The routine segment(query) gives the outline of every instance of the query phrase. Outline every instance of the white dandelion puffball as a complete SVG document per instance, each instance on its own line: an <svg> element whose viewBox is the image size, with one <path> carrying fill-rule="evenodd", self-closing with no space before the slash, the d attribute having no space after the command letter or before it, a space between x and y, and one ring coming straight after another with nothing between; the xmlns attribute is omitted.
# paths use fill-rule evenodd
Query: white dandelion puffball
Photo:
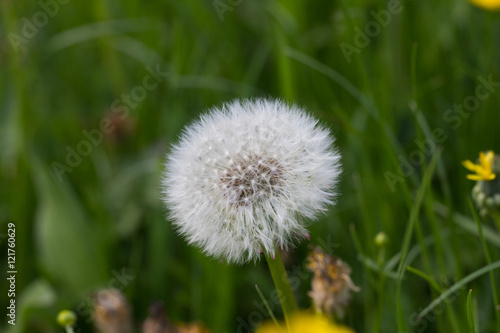
<svg viewBox="0 0 500 333"><path fill-rule="evenodd" d="M185 129L178 143L167 157L165 173L162 182L165 203L170 210L170 216L179 233L187 238L189 243L199 246L206 254L239 263L256 260L263 250L273 257L276 247L289 248L303 237L308 237L306 219L312 219L334 201L337 194L335 190L341 173L340 155L333 147L334 139L329 130L319 125L317 120L298 107L288 105L278 100L253 100L233 101L210 111Z"/></svg>

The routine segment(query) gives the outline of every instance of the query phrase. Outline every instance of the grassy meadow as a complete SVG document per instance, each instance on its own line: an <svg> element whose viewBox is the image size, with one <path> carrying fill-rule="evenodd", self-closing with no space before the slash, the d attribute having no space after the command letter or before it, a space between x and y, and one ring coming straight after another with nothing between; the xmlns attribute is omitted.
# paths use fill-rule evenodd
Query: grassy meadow
<svg viewBox="0 0 500 333"><path fill-rule="evenodd" d="M311 274L304 265L312 243L345 260L352 269L352 281L359 287L341 322L359 333L432 332L500 332L499 287L500 234L493 217L477 217L469 202L474 182L465 178L470 172L460 164L465 159L476 160L480 151L499 150L500 90L500 13L476 7L464 0L424 1L403 0L303 1L218 0L214 1L100 1L42 0L38 2L0 1L0 276L1 332L53 333L65 331L55 323L58 312L68 308L77 314L76 332L93 332L93 294L100 288L114 287L122 291L131 303L137 333L152 301L161 300L172 322L203 322L211 332L250 332L269 316L255 288L257 284L267 299L274 287L265 261L237 266L208 258L177 235L166 217L160 186L163 158L184 128L208 108L236 98L270 97L302 105L334 132L344 168L337 205L310 226L311 241L306 241L284 257L300 308L310 309ZM15 224L15 282L16 326L7 323L8 302L8 223ZM389 238L383 249L373 239L381 231ZM275 316L283 318L279 304L271 304ZM424 310L441 296L443 300Z"/></svg>

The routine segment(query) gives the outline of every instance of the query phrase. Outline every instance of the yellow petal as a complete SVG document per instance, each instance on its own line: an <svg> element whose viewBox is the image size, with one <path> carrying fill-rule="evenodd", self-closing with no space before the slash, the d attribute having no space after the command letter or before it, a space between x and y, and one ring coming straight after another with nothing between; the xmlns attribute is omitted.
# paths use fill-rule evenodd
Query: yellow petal
<svg viewBox="0 0 500 333"><path fill-rule="evenodd" d="M483 152L480 152L480 165L483 166L483 167L488 165L489 164L486 156Z"/></svg>
<svg viewBox="0 0 500 333"><path fill-rule="evenodd" d="M463 166L471 171L473 171L475 172L478 166L478 165L475 164L469 160L466 160L462 162L462 164Z"/></svg>
<svg viewBox="0 0 500 333"><path fill-rule="evenodd" d="M471 3L478 6L488 10L492 10L499 9L500 7L500 1L496 0L470 0Z"/></svg>
<svg viewBox="0 0 500 333"><path fill-rule="evenodd" d="M490 150L491 151L488 151L486 155L486 159L490 167L491 167L494 162L494 152Z"/></svg>
<svg viewBox="0 0 500 333"><path fill-rule="evenodd" d="M467 178L467 179L476 181L480 181L484 179L484 177L480 175L476 174L471 174L466 176Z"/></svg>

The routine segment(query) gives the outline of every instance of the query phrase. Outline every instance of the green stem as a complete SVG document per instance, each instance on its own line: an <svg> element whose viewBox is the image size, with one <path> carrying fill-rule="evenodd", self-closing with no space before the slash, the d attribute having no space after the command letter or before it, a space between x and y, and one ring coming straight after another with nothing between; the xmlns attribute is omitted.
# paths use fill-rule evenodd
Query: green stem
<svg viewBox="0 0 500 333"><path fill-rule="evenodd" d="M493 219L497 228L497 230L500 234L500 215L497 211L493 211L492 214Z"/></svg>
<svg viewBox="0 0 500 333"><path fill-rule="evenodd" d="M65 325L66 333L74 333L74 331L72 327L73 326L68 325L66 327Z"/></svg>
<svg viewBox="0 0 500 333"><path fill-rule="evenodd" d="M473 204L469 198L469 206L472 214L477 226L479 232L479 236L483 249L484 254L487 262L490 266L492 263L492 261L488 246L484 238L482 226L482 223L477 214ZM500 314L497 308L500 303L499 300L496 288L495 277L494 272L490 270L489 274L490 276L490 280L495 308L496 323L497 327L497 332L500 332Z"/></svg>
<svg viewBox="0 0 500 333"><path fill-rule="evenodd" d="M290 329L290 317L292 313L296 312L298 307L293 291L291 287L290 282L280 255L278 249L275 249L275 258L271 257L267 252L265 255L272 277L282 308L287 326Z"/></svg>

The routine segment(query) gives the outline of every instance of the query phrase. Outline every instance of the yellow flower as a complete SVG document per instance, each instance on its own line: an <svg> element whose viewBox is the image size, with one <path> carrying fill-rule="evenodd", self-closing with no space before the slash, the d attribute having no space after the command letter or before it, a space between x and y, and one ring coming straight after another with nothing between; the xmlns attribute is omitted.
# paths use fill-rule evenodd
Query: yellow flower
<svg viewBox="0 0 500 333"><path fill-rule="evenodd" d="M495 179L496 175L492 171L492 167L494 160L495 155L493 151L488 151L486 154L482 152L480 154L480 164L475 164L469 160L464 161L462 162L463 166L477 174L473 174L467 175L467 179L478 181L490 181Z"/></svg>
<svg viewBox="0 0 500 333"><path fill-rule="evenodd" d="M471 3L479 7L489 10L493 10L500 9L500 0L470 0Z"/></svg>
<svg viewBox="0 0 500 333"><path fill-rule="evenodd" d="M355 333L352 329L344 326L340 326L333 323L327 318L323 316L305 313L297 313L290 319L290 333L301 333L305 332L324 333ZM286 324L281 325L284 329L280 331L280 329L271 320L257 329L256 333L286 333Z"/></svg>

